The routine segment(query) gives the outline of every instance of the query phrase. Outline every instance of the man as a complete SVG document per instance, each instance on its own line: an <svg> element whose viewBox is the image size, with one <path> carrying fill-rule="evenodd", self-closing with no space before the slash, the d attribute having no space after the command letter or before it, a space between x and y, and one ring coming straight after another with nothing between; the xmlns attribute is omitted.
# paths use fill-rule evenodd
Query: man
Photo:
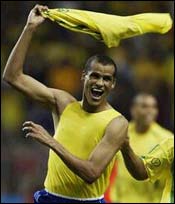
<svg viewBox="0 0 175 204"><path fill-rule="evenodd" d="M157 102L155 97L150 94L144 93L140 93L134 97L133 102L131 108L131 115L132 119L129 125L128 131L128 135L130 139L130 144L132 148L133 148L137 155L144 155L148 153L152 148L166 138L174 135L171 132L165 129L155 122L157 118L158 113ZM156 203L160 202L164 185L164 180L158 181L153 184L147 181L141 182L137 181L133 178L130 175L126 169L120 152L117 157L116 165L117 169L115 178L111 182L110 190L109 194L112 202L129 203ZM128 188L130 189L128 192Z"/></svg>
<svg viewBox="0 0 175 204"><path fill-rule="evenodd" d="M146 155L141 158L135 154L131 147L130 146L128 141L125 142L121 150L123 158L124 158L125 164L128 170L133 177L138 180L142 180L149 179L149 180L154 182L156 180L164 178L166 179L166 181L164 189L162 196L161 203L174 203L174 137L169 137L156 146Z"/></svg>
<svg viewBox="0 0 175 204"><path fill-rule="evenodd" d="M26 137L31 137L50 148L48 166L48 170L44 185L45 189L34 193L34 201L37 203L89 202L98 203L104 202L103 195L107 187L110 174L115 158L116 154L125 140L127 133L128 122L120 113L113 109L107 101L107 96L114 87L115 83L116 65L109 57L103 56L93 56L87 62L82 77L84 84L83 97L80 103L75 98L65 91L49 88L27 75L23 73L23 66L28 47L35 30L44 20L40 12L49 9L45 6L36 5L31 11L28 18L27 23L22 33L9 58L2 77L11 85L31 98L50 108L52 112L54 122L55 132L53 139L44 128L32 121L28 121L23 124L23 131L26 131Z"/></svg>

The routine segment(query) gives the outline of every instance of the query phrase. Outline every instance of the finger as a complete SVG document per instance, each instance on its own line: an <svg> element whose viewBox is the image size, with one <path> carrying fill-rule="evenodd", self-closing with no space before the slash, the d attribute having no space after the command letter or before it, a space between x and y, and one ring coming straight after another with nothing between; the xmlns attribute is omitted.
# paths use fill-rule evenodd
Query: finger
<svg viewBox="0 0 175 204"><path fill-rule="evenodd" d="M31 137L35 137L34 133L30 133L32 132L28 133L25 135L25 138Z"/></svg>
<svg viewBox="0 0 175 204"><path fill-rule="evenodd" d="M38 8L42 11L48 10L48 7L46 6L41 6Z"/></svg>
<svg viewBox="0 0 175 204"><path fill-rule="evenodd" d="M40 14L43 12L48 10L49 9L39 8L38 11Z"/></svg>
<svg viewBox="0 0 175 204"><path fill-rule="evenodd" d="M35 13L38 9L38 6L40 5L36 4L34 8L32 9Z"/></svg>
<svg viewBox="0 0 175 204"><path fill-rule="evenodd" d="M37 8L41 5L38 4L36 4L34 8Z"/></svg>
<svg viewBox="0 0 175 204"><path fill-rule="evenodd" d="M23 130L21 131L27 131L25 130L30 131L34 132L34 131L33 127L25 127L21 129Z"/></svg>
<svg viewBox="0 0 175 204"><path fill-rule="evenodd" d="M48 10L48 7L46 6L40 5L36 5L36 8L35 9L40 12Z"/></svg>
<svg viewBox="0 0 175 204"><path fill-rule="evenodd" d="M25 138L29 137L30 135L28 132L25 136Z"/></svg>
<svg viewBox="0 0 175 204"><path fill-rule="evenodd" d="M36 4L34 8L33 9L34 13L38 15L40 15L41 11L41 6L37 4Z"/></svg>
<svg viewBox="0 0 175 204"><path fill-rule="evenodd" d="M31 121L25 121L23 124L23 126L27 126L27 125L35 127L35 123Z"/></svg>

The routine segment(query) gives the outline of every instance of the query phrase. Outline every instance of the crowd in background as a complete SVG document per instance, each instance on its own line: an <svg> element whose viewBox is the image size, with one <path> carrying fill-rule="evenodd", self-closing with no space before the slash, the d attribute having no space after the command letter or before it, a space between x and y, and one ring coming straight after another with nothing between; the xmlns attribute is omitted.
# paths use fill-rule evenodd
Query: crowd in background
<svg viewBox="0 0 175 204"><path fill-rule="evenodd" d="M91 56L98 53L109 55L116 62L118 69L117 80L117 84L109 98L110 103L130 121L129 108L133 98L138 92L147 92L153 94L158 100L159 113L158 122L164 127L172 131L174 130L174 94L174 48L173 27L168 33L163 35L157 34L148 34L121 41L119 47L109 49L102 43L97 41L90 36L83 34L69 31L48 20L46 20L37 30L33 37L26 60L24 67L25 72L50 87L67 90L81 101L82 91L81 73L86 60ZM42 125L50 134L54 134L52 117L50 112L15 90L2 81L1 86L1 150L1 201L12 202L32 202L32 193L37 189L42 188L47 169L48 148L41 145L30 139L25 139L21 130L23 121L31 120ZM156 2L152 1L78 1L13 1L4 2L1 5L1 74L3 72L7 59L21 32L26 22L28 14L36 3L46 5L50 8L69 8L89 10L124 16L147 12L164 12L169 13L174 21L174 1L160 1Z"/></svg>

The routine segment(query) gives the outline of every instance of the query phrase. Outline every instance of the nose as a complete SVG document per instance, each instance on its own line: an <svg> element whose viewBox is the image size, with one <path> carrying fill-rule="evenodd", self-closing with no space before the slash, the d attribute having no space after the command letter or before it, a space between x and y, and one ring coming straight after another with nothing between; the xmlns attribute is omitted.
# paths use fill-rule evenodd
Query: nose
<svg viewBox="0 0 175 204"><path fill-rule="evenodd" d="M99 86L103 86L104 84L103 78L99 78L96 82L97 85Z"/></svg>

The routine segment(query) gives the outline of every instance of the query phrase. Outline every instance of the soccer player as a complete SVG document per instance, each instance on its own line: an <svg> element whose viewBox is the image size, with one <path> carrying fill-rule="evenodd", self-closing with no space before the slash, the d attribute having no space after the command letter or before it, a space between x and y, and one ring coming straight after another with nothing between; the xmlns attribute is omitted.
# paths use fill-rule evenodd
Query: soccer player
<svg viewBox="0 0 175 204"><path fill-rule="evenodd" d="M140 156L142 155L146 155L152 148L163 140L168 137L172 137L173 135L172 133L159 125L156 121L158 113L158 110L156 98L150 94L144 93L140 93L134 97L133 102L131 108L131 115L132 119L129 123L128 134L130 141L131 146L134 150L136 154ZM156 203L160 202L162 194L164 187L164 180L158 181L153 184L148 181L140 182L132 178L125 167L122 157L121 153L117 154L116 167L116 175L111 182L111 185L109 189L109 195L112 202L127 203ZM130 189L128 192L128 188Z"/></svg>
<svg viewBox="0 0 175 204"><path fill-rule="evenodd" d="M168 138L164 140L159 144L154 147L148 154L142 157L137 156L134 152L129 144L129 143L127 139L121 150L124 160L126 166L128 170L133 177L138 180L143 180L148 179L153 182L159 179L165 178L166 180L163 193L162 196L161 203L174 203L174 137L168 137Z"/></svg>
<svg viewBox="0 0 175 204"><path fill-rule="evenodd" d="M27 51L32 37L38 26L45 21L40 12L49 9L45 6L36 5L29 14L27 22L21 35L11 53L6 65L3 75L3 79L16 89L33 99L48 107L52 112L55 130L55 134L52 138L47 131L41 126L31 121L26 121L23 125L23 129L26 133L26 137L31 137L50 148L47 175L44 184L44 189L37 191L34 195L34 199L35 203L68 203L73 202L100 203L104 202L103 195L107 187L111 170L113 166L116 154L120 149L127 136L128 121L118 111L114 110L108 102L107 97L109 93L115 86L115 77L117 68L113 60L106 56L101 56L97 55L90 58L87 62L82 77L84 84L83 94L81 102L77 101L73 96L63 90L59 90L47 87L38 81L28 75L23 73L23 66Z"/></svg>

